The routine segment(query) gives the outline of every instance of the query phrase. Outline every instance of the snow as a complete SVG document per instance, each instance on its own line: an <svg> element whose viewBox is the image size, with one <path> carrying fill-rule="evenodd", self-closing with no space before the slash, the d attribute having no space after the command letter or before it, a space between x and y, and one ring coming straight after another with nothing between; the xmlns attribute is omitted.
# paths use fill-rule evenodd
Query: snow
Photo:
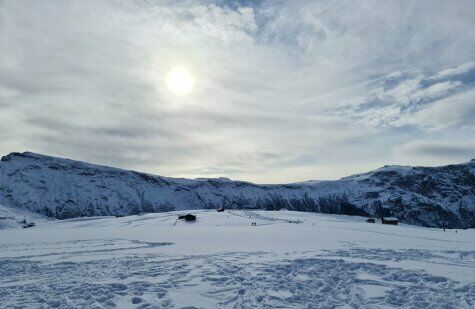
<svg viewBox="0 0 475 309"><path fill-rule="evenodd" d="M10 228L17 227L22 227L31 222L37 223L42 222L50 221L51 219L39 214L28 210L15 207L7 207L0 204L0 229Z"/></svg>
<svg viewBox="0 0 475 309"><path fill-rule="evenodd" d="M98 217L39 222L37 226L29 229L16 228L0 230L0 297L3 307L95 307L142 308L149 307L172 308L382 308L406 307L411 308L473 308L475 301L475 230L445 230L419 227L402 224L396 226L365 223L365 218L289 211L248 211L227 210L223 212L196 210L197 222L177 220L178 215L188 213L184 211L121 217Z"/></svg>
<svg viewBox="0 0 475 309"><path fill-rule="evenodd" d="M233 181L226 178L206 179L188 179L164 177L26 152L9 154L0 160L0 204L26 209L59 219L112 215L129 215L144 212L159 212L177 210L215 208L229 208L277 210L283 208L302 211L377 216L395 216L402 222L432 227L475 228L475 161L463 164L429 168L421 167L386 166L371 172L356 175L333 181L312 181L292 184L260 185L242 181Z"/></svg>

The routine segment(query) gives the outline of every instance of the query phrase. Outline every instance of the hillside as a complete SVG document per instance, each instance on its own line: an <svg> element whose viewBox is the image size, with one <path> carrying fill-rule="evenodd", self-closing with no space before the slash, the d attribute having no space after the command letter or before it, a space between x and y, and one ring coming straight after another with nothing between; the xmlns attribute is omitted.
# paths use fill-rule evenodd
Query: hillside
<svg viewBox="0 0 475 309"><path fill-rule="evenodd" d="M32 223L36 224L40 223L44 223L53 220L40 214L24 209L16 207L6 207L0 204L0 229L25 227Z"/></svg>
<svg viewBox="0 0 475 309"><path fill-rule="evenodd" d="M291 210L369 216L395 216L406 223L432 227L468 228L475 227L475 160L462 164L434 167L420 167L386 166L371 172L356 175L333 181L312 181L300 183L276 185L258 185L241 181L232 181L226 178L210 179L184 179L164 177L26 152L22 153L12 153L2 158L0 164L0 204L23 208L51 217L62 219L89 216L138 214L144 212L161 212L174 210L214 208L222 207L239 209L246 208L257 208L271 210L285 208Z"/></svg>

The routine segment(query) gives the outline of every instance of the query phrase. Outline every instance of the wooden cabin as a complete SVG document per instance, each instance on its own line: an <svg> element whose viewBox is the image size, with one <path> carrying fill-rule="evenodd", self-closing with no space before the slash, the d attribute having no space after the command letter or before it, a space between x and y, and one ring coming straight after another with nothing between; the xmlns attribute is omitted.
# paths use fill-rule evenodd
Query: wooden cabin
<svg viewBox="0 0 475 309"><path fill-rule="evenodd" d="M381 219L382 223L382 224L397 225L398 225L399 221L397 218L393 217L384 217Z"/></svg>
<svg viewBox="0 0 475 309"><path fill-rule="evenodd" d="M218 212L224 212L225 210L225 209L223 206L222 208L218 208L217 211Z"/></svg>
<svg viewBox="0 0 475 309"><path fill-rule="evenodd" d="M192 214L187 214L185 215L179 215L178 218L180 220L190 221L194 221L196 220L196 216Z"/></svg>
<svg viewBox="0 0 475 309"><path fill-rule="evenodd" d="M365 220L367 221L365 222L370 223L375 223L376 222L375 218L369 218Z"/></svg>
<svg viewBox="0 0 475 309"><path fill-rule="evenodd" d="M27 223L26 225L23 225L23 228L27 228L34 227L36 224L33 222L29 222L31 223Z"/></svg>

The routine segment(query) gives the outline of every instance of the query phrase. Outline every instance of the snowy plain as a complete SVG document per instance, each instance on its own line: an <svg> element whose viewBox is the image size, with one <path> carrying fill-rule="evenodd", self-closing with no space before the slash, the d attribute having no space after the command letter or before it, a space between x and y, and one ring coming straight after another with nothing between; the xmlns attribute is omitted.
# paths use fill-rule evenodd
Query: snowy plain
<svg viewBox="0 0 475 309"><path fill-rule="evenodd" d="M321 308L475 308L475 230L447 230L401 225L395 226L366 223L365 218L286 211L243 211L231 210L220 213L210 210L192 211L197 217L197 222L186 222L176 219L184 211L121 217L99 217L81 218L59 221L41 221L33 228L10 228L0 230L0 306L6 308L41 307L79 308Z"/></svg>

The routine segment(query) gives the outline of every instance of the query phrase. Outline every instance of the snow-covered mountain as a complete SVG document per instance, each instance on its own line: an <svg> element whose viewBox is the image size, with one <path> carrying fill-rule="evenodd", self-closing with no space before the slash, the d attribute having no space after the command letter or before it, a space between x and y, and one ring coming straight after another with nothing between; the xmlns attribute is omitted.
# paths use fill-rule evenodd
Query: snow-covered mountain
<svg viewBox="0 0 475 309"><path fill-rule="evenodd" d="M233 181L225 178L209 179L189 179L162 177L148 174L26 152L22 153L12 153L2 158L0 164L0 204L19 207L60 219L86 216L109 215L126 215L147 212L160 212L172 210L214 208L259 208L269 210L285 208L292 210L370 216L397 216L402 222L424 226L462 228L475 227L475 160L462 164L434 167L385 166L377 170L332 181L314 181L277 185L259 185L242 181Z"/></svg>

